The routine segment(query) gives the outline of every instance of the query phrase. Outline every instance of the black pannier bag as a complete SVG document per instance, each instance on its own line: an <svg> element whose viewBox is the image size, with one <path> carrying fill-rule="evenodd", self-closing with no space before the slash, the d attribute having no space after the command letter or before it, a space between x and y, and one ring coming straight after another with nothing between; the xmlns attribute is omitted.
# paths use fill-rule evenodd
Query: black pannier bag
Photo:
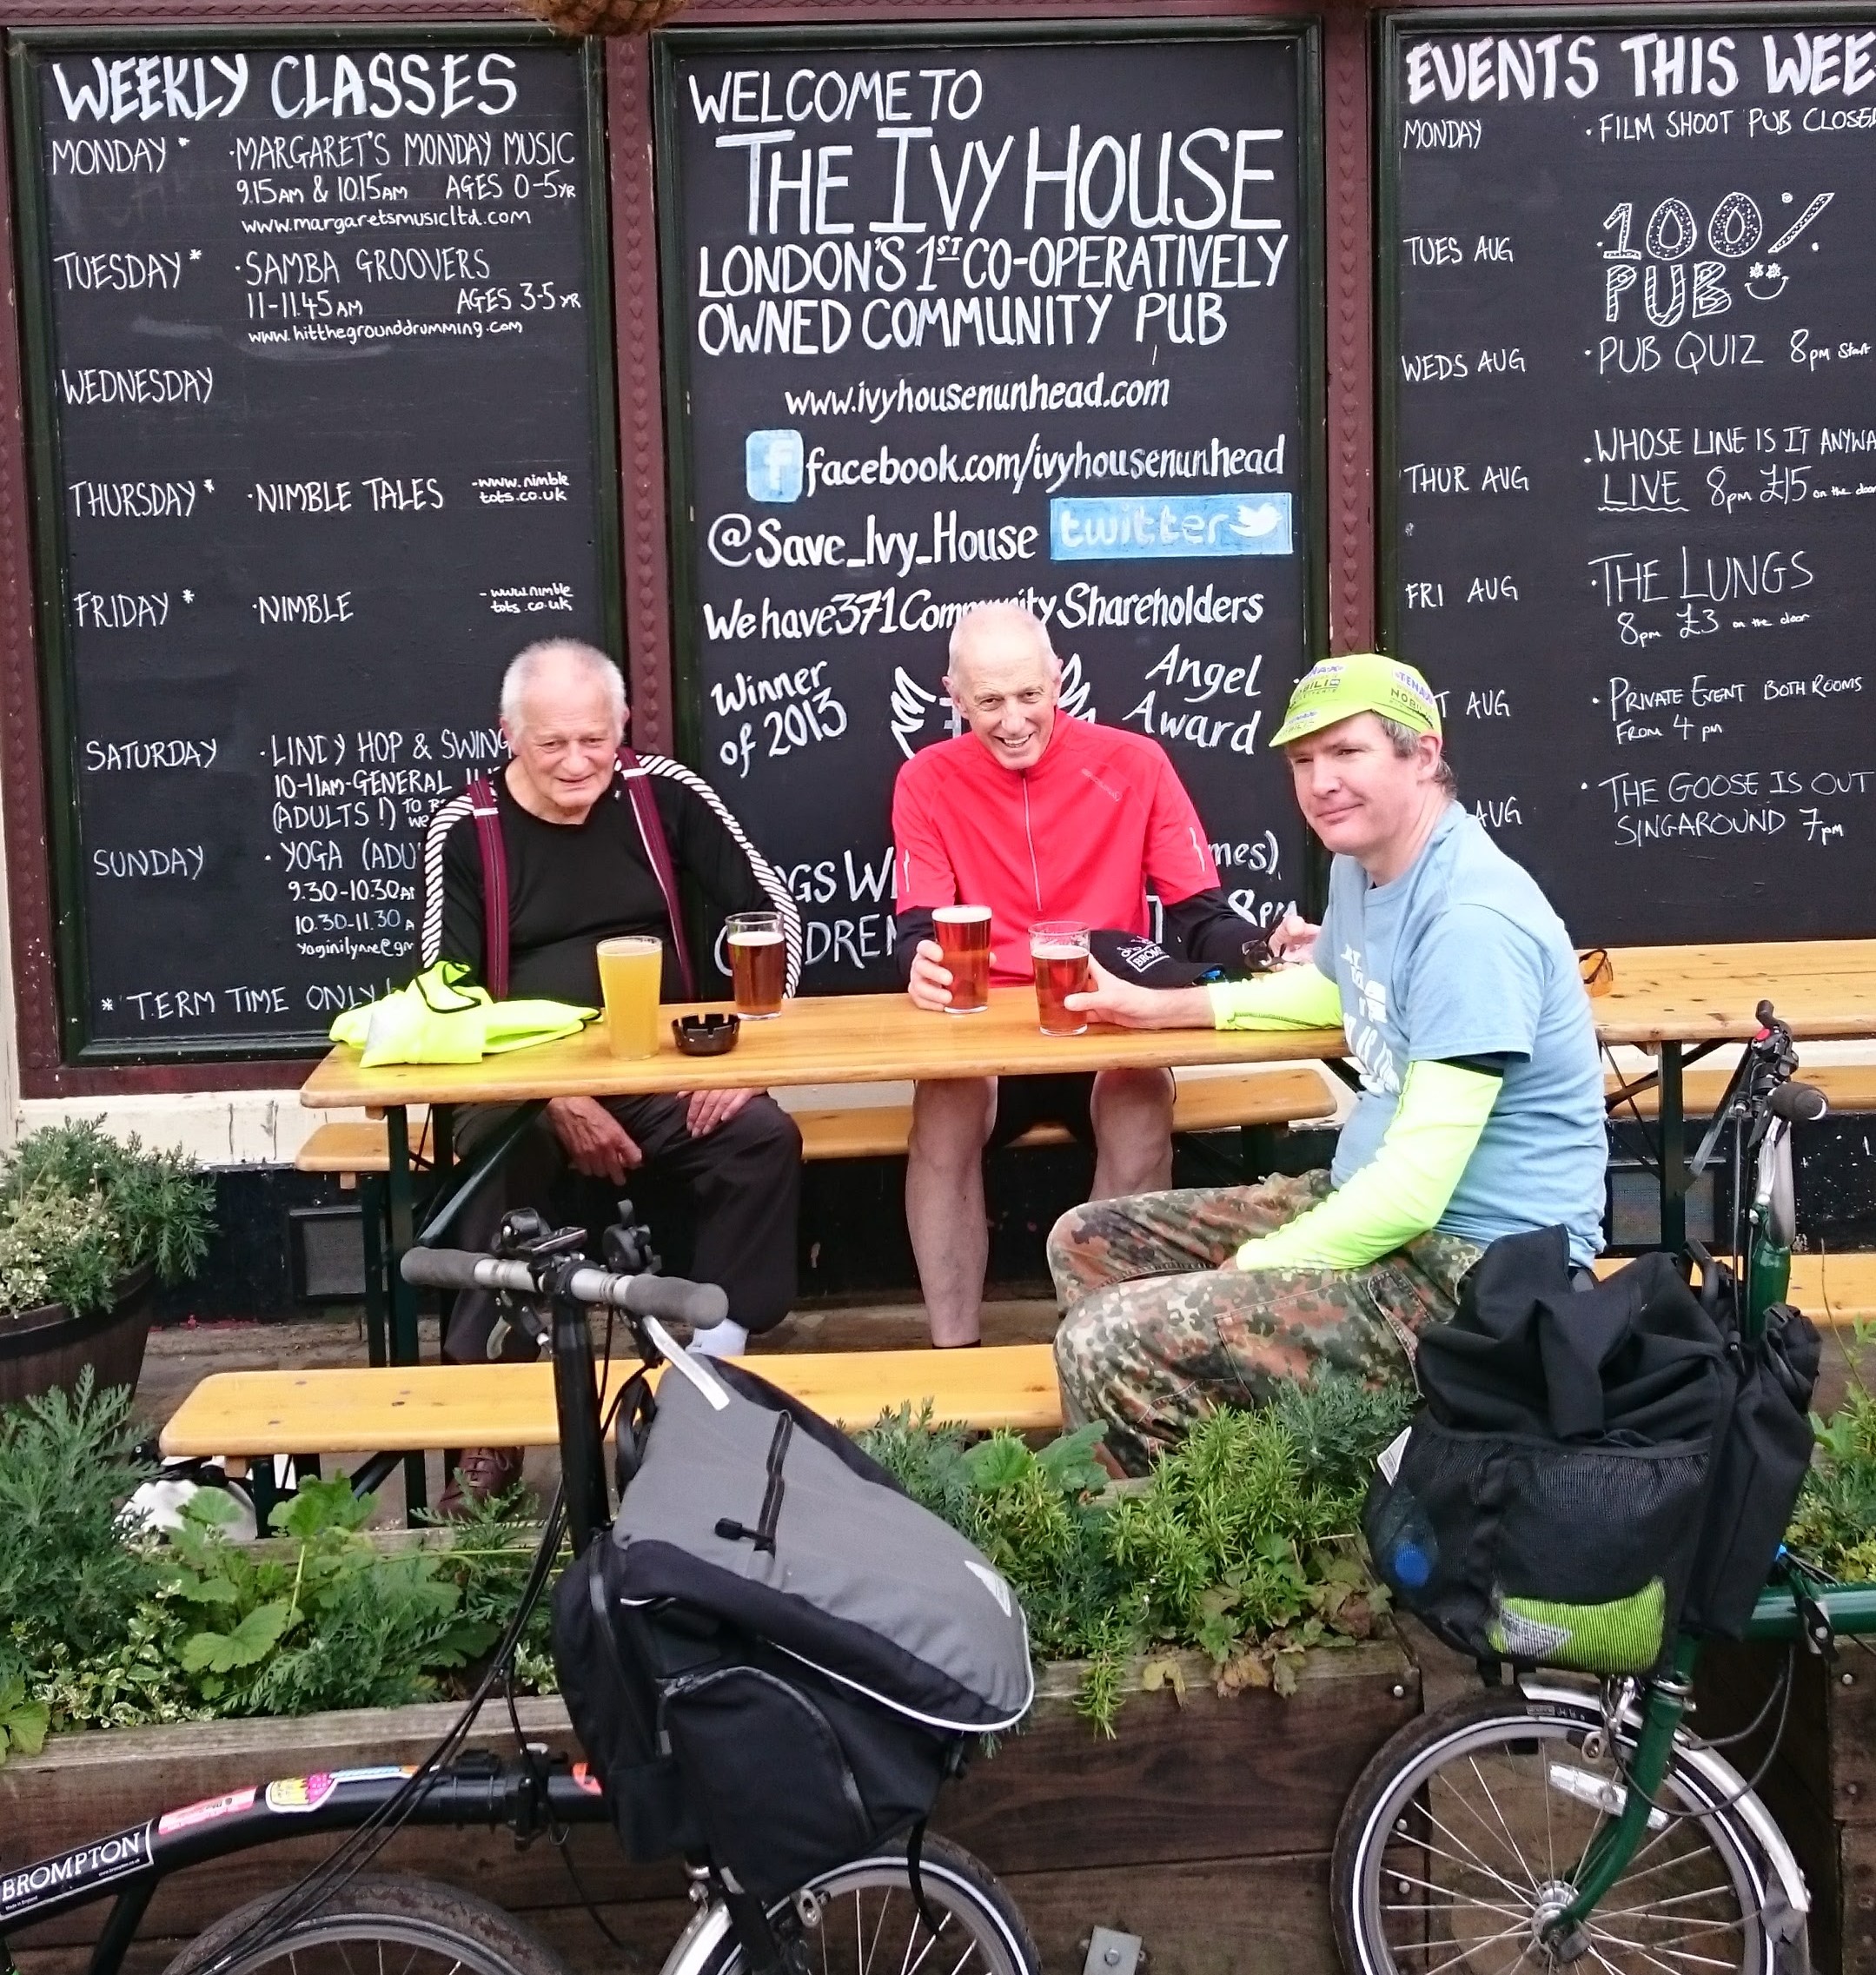
<svg viewBox="0 0 1876 1975"><path fill-rule="evenodd" d="M1588 1291L1572 1285L1565 1231L1554 1227L1494 1243L1466 1279L1453 1321L1421 1336L1415 1369L1425 1404L1370 1486L1364 1528L1376 1565L1398 1601L1452 1647L1476 1657L1608 1673L1644 1671L1658 1660L1680 1618L1704 1526L1715 1450L1724 1441L1737 1381L1726 1333L1665 1254L1645 1256ZM1760 1582L1775 1544L1758 1563Z"/></svg>
<svg viewBox="0 0 1876 1975"><path fill-rule="evenodd" d="M1736 1382L1727 1429L1716 1454L1705 1524L1681 1619L1683 1628L1708 1636L1740 1639L1780 1546L1811 1460L1815 1439L1808 1409L1820 1363L1821 1342L1813 1323L1790 1303L1771 1307L1757 1344L1748 1344L1739 1329L1740 1291L1731 1270L1701 1254L1700 1301L1726 1335Z"/></svg>
<svg viewBox="0 0 1876 1975"><path fill-rule="evenodd" d="M742 1892L771 1901L924 1819L975 1736L1013 1727L1034 1698L1025 1617L1009 1584L964 1537L914 1502L839 1429L741 1367L693 1359L666 1370L641 1435L621 1426L621 1468L635 1463L617 1521L563 1576L554 1594L554 1656L573 1726L606 1787L626 1851L637 1859L706 1853Z"/></svg>

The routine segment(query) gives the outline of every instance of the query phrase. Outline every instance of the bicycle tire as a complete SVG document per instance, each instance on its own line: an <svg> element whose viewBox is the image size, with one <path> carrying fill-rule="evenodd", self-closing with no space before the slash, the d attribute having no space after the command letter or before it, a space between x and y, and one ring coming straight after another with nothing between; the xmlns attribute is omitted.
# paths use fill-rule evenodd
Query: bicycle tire
<svg viewBox="0 0 1876 1975"><path fill-rule="evenodd" d="M1464 1698L1399 1730L1368 1764L1343 1808L1331 1860L1331 1912L1336 1943L1349 1975L1501 1975L1505 1970L1559 1970L1565 1965L1538 1936L1542 1923L1574 1897L1569 1876L1592 1833L1608 1819L1619 1782L1612 1758L1584 1754L1584 1739L1603 1727L1597 1700L1531 1701L1516 1692ZM1677 1753L1654 1800L1672 1815L1644 1837L1634 1859L1585 1922L1592 1949L1581 1965L1605 1975L1773 1975L1775 1949L1764 1917L1769 1865L1744 1822ZM1632 1730L1618 1738L1632 1752Z"/></svg>
<svg viewBox="0 0 1876 1975"><path fill-rule="evenodd" d="M887 1846L818 1876L798 1894L771 1909L778 1916L808 1895L820 1909L818 1925L808 1935L809 1965L820 1975L900 1975L901 1970L940 1968L942 1975L1041 1975L1041 1957L1014 1899L982 1863L963 1848L936 1836L927 1836L922 1846L920 1872L925 1900L944 1939L955 1921L960 1934L939 1963L927 1957L911 1897L908 1862L903 1846ZM747 1961L733 1934L723 1941L698 1975L743 1975ZM971 1945L959 1955L965 1936Z"/></svg>
<svg viewBox="0 0 1876 1975"><path fill-rule="evenodd" d="M260 1946L242 1946L243 1937L255 1934L282 1895L266 1894L234 1911L201 1935L169 1963L163 1975L195 1975L228 1953L227 1975L260 1975L261 1971L279 1970L282 1975L357 1975L348 1948L395 1946L400 1975L438 1975L453 1967L471 1975L573 1975L567 1962L500 1908L473 1894L438 1882L401 1875L361 1875L275 1934L262 1935ZM381 1952L374 1965L387 1965Z"/></svg>

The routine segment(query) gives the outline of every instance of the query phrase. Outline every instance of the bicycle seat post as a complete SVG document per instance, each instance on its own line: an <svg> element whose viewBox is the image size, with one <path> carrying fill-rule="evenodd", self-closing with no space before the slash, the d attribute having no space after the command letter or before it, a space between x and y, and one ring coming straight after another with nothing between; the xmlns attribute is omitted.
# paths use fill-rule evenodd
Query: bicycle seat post
<svg viewBox="0 0 1876 1975"><path fill-rule="evenodd" d="M610 1508L606 1481L598 1384L586 1309L567 1292L567 1285L579 1261L571 1257L555 1269L551 1278L553 1289L552 1353L566 1502L574 1555L583 1554L594 1533L610 1524Z"/></svg>

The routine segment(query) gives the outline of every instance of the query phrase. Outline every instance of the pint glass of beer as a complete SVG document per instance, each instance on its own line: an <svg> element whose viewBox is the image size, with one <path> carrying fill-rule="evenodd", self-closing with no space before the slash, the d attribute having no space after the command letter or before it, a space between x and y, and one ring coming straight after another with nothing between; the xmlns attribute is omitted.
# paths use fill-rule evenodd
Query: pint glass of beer
<svg viewBox="0 0 1876 1975"><path fill-rule="evenodd" d="M989 906L960 904L938 908L934 913L936 937L944 956L944 964L951 975L951 997L946 1011L954 1014L984 1011L988 1006L991 911Z"/></svg>
<svg viewBox="0 0 1876 1975"><path fill-rule="evenodd" d="M781 1011L786 973L786 951L779 912L758 911L731 915L726 923L726 941L731 967L733 1003L738 1015L746 1021L772 1018Z"/></svg>
<svg viewBox="0 0 1876 1975"><path fill-rule="evenodd" d="M1085 1014L1065 1008L1065 997L1085 991L1089 985L1090 931L1086 926L1070 922L1041 922L1029 929L1041 1031L1044 1035L1065 1036L1084 1033L1088 1025Z"/></svg>
<svg viewBox="0 0 1876 1975"><path fill-rule="evenodd" d="M656 1054L662 964L662 943L658 938L648 937L615 937L599 942L596 948L610 1051L620 1058L644 1058Z"/></svg>

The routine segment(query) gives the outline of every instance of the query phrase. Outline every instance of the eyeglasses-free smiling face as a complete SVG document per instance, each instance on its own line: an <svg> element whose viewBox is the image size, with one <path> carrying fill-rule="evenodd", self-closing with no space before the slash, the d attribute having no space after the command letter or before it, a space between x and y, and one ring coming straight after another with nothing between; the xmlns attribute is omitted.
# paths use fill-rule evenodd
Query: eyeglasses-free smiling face
<svg viewBox="0 0 1876 1975"><path fill-rule="evenodd" d="M975 626L968 646L954 659L945 681L953 704L993 759L1015 772L1031 768L1040 759L1052 734L1061 667L1039 640L1033 620L1012 613L1009 622L991 620Z"/></svg>
<svg viewBox="0 0 1876 1975"><path fill-rule="evenodd" d="M509 772L511 791L524 807L549 820L579 823L605 791L612 777L622 732L604 684L578 665L547 663L531 680L520 703L518 721L502 720L502 732L514 757Z"/></svg>

